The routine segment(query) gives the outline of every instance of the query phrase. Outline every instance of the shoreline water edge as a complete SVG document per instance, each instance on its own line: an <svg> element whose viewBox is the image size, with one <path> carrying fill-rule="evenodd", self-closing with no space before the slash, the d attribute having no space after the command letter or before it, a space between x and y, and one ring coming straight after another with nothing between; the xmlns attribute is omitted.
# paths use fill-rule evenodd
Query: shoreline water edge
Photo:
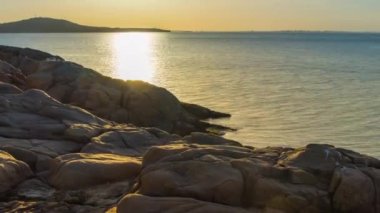
<svg viewBox="0 0 380 213"><path fill-rule="evenodd" d="M90 69L38 50L5 46L0 46L0 212L202 212L380 212L380 160L360 153L326 144L310 144L301 148L278 147L254 148L220 136L226 131L233 131L233 128L207 123L205 119L229 117L227 113L217 112L199 105L182 102L167 90L141 81L124 81L106 77Z"/></svg>

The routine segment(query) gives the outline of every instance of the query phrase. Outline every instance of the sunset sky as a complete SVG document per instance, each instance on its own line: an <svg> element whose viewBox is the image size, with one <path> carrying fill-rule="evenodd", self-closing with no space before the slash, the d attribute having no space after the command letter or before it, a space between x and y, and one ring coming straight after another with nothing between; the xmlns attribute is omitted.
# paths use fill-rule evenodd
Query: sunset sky
<svg viewBox="0 0 380 213"><path fill-rule="evenodd" d="M380 31L380 0L0 0L0 22L7 22L39 16L67 19L78 23L87 25L121 27L154 27L175 30L220 31L265 30L327 30L350 31Z"/></svg>

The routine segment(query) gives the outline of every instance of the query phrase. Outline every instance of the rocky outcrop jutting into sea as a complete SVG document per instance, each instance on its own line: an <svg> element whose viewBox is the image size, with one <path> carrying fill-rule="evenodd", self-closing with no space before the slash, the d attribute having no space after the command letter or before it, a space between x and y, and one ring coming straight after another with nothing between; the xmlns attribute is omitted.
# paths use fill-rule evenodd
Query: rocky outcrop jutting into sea
<svg viewBox="0 0 380 213"><path fill-rule="evenodd" d="M200 120L211 117L227 116L196 105L180 103L169 91L141 82L124 81L107 78L95 72L52 55L34 50L0 46L0 212L116 212L120 213L137 212L169 212L174 213L191 212L195 213L206 212L364 212L374 213L380 212L380 163L378 159L329 145L311 144L297 149L280 147L254 148L208 133L208 129L213 126Z"/></svg>
<svg viewBox="0 0 380 213"><path fill-rule="evenodd" d="M44 91L54 98L64 103L78 106L87 110L100 117L117 122L124 123L130 123L140 126L145 126L156 127L169 132L181 135L185 135L195 131L207 132L211 129L217 130L229 129L220 126L214 125L201 121L201 119L228 117L228 114L216 112L200 106L192 104L181 103L176 97L165 89L140 81L124 81L110 78L74 63L65 61L60 57L54 56L37 50L0 46L0 65L1 69L0 76L0 80L13 84L24 90L30 88L39 89Z"/></svg>

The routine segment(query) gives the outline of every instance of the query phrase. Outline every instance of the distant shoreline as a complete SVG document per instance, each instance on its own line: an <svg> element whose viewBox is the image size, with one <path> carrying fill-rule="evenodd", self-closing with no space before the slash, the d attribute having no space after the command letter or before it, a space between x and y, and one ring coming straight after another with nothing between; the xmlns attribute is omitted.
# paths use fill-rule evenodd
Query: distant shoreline
<svg viewBox="0 0 380 213"><path fill-rule="evenodd" d="M0 33L110 33L133 32L162 32L185 33L257 33L257 34L264 33L273 33L296 34L373 34L375 35L380 34L380 31L345 31L323 30L251 30L220 31L216 30L215 31L187 30L173 30L163 29L152 27L143 28L129 27L131 28L115 27L87 26L75 23L67 20L50 18L42 17L38 17L12 22L4 23L0 23Z"/></svg>
<svg viewBox="0 0 380 213"><path fill-rule="evenodd" d="M96 31L92 32L0 32L0 34L71 34L75 33L82 34L101 33L172 33L172 31L108 31L110 32L104 31Z"/></svg>
<svg viewBox="0 0 380 213"><path fill-rule="evenodd" d="M90 26L82 25L65 20L39 17L40 18L33 18L14 22L4 23L0 23L0 33L104 33L127 32L170 32L170 30L155 28L131 28L109 27L102 27Z"/></svg>

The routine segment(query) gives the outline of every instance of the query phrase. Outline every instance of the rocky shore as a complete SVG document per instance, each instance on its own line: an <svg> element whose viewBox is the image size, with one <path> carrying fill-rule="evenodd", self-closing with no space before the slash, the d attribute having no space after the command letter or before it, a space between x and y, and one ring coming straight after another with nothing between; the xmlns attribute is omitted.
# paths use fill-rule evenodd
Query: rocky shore
<svg viewBox="0 0 380 213"><path fill-rule="evenodd" d="M181 102L167 90L143 82L112 79L53 55L35 50L0 46L0 212L143 212L197 213L206 212L225 213L236 212L380 212L380 160L348 150L328 145L311 144L300 148L273 147L259 148L245 146L235 141L225 139L213 133L220 133L229 128L208 124L204 119L230 116L196 105Z"/></svg>

